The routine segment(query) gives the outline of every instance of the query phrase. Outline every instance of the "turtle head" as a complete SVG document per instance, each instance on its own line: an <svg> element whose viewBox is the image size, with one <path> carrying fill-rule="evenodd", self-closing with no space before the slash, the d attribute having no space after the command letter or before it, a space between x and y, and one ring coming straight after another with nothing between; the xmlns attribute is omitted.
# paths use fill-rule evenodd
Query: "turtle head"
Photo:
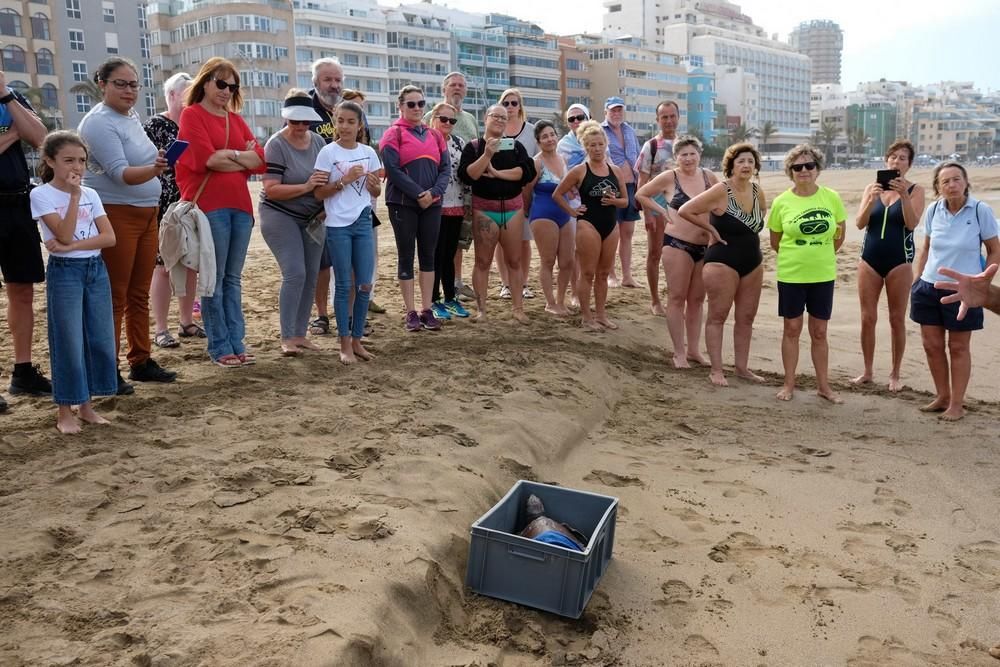
<svg viewBox="0 0 1000 667"><path fill-rule="evenodd" d="M528 522L529 522L539 517L544 515L545 509L541 500L536 495L531 494L528 498L525 505Z"/></svg>

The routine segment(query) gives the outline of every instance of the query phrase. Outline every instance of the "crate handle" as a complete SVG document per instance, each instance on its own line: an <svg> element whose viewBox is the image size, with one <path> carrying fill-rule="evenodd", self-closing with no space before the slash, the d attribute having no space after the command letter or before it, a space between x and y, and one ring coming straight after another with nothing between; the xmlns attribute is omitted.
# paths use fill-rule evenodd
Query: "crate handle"
<svg viewBox="0 0 1000 667"><path fill-rule="evenodd" d="M510 546L508 548L508 553L515 556L541 562L545 562L546 558L546 555L542 553L531 551L522 551Z"/></svg>

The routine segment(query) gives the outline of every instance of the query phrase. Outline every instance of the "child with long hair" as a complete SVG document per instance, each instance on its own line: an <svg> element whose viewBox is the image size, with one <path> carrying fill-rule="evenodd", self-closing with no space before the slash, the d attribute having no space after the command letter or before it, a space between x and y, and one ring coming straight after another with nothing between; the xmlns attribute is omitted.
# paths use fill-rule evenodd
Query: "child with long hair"
<svg viewBox="0 0 1000 667"><path fill-rule="evenodd" d="M58 406L57 429L65 435L81 431L80 420L93 424L107 424L107 420L95 411L91 402L92 396L113 396L118 388L114 327L110 281L100 250L115 245L115 236L100 199L94 190L80 185L88 160L88 147L76 132L59 131L48 134L43 143L40 175L44 184L31 191L31 214L39 221L42 238L49 253L46 284L49 347L54 401ZM74 405L79 405L78 417L71 409Z"/></svg>

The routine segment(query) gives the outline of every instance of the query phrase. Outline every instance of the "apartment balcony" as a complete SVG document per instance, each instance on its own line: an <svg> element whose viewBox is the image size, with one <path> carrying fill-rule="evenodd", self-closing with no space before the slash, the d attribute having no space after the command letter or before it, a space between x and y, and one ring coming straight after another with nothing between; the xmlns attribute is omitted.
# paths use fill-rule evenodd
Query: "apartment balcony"
<svg viewBox="0 0 1000 667"><path fill-rule="evenodd" d="M422 46L418 44L409 42L402 42L398 43L388 43L387 47L390 51L397 50L410 51L417 54L421 54L427 57L442 56L448 58L450 54L449 49L444 47L434 47Z"/></svg>
<svg viewBox="0 0 1000 667"><path fill-rule="evenodd" d="M509 79L505 78L490 78L486 80L488 89L492 89L503 90L509 87Z"/></svg>

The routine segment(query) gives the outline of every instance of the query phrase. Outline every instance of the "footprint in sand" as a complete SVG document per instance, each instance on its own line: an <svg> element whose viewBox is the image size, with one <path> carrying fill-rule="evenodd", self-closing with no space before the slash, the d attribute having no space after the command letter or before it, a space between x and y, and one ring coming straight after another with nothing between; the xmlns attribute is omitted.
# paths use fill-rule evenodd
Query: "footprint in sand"
<svg viewBox="0 0 1000 667"><path fill-rule="evenodd" d="M894 514L901 517L910 513L912 509L911 505L907 502L901 499L897 498L895 492L887 487L877 487L875 491L875 497L873 501L875 505L888 509Z"/></svg>
<svg viewBox="0 0 1000 667"><path fill-rule="evenodd" d="M712 480L704 480L703 484L720 488L723 488L722 496L726 498L733 498L742 494L758 496L764 496L768 494L763 490L752 486L740 480L735 480L731 482Z"/></svg>
<svg viewBox="0 0 1000 667"><path fill-rule="evenodd" d="M648 525L643 523L639 523L627 530L627 536L623 541L631 546L635 546L639 552L655 552L661 549L673 549L680 546L680 542L672 537L662 534Z"/></svg>
<svg viewBox="0 0 1000 667"><path fill-rule="evenodd" d="M591 473L583 478L586 481L593 482L597 482L607 486L618 488L632 486L644 487L645 485L638 477L629 475L621 475L609 471L599 470L592 470Z"/></svg>
<svg viewBox="0 0 1000 667"><path fill-rule="evenodd" d="M687 626L696 612L695 606L690 603L693 597L693 591L686 583L680 580L669 580L661 585L661 590L665 596L661 599L657 600L653 604L664 608L664 614L668 623L674 628L678 629Z"/></svg>

